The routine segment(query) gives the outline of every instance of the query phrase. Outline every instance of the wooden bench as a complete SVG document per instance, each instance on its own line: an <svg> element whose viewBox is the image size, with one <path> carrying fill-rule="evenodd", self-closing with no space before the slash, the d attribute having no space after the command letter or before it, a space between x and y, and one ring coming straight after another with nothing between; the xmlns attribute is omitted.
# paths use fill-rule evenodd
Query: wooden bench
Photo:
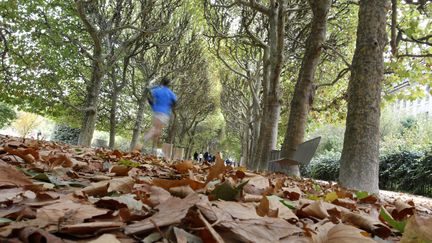
<svg viewBox="0 0 432 243"><path fill-rule="evenodd" d="M288 167L292 166L299 165L307 166L310 162L315 153L320 141L321 137L316 137L316 138L306 141L298 146L298 147L292 158L281 158L281 150L272 150L270 154L270 158L268 162L268 170L275 172L287 172Z"/></svg>

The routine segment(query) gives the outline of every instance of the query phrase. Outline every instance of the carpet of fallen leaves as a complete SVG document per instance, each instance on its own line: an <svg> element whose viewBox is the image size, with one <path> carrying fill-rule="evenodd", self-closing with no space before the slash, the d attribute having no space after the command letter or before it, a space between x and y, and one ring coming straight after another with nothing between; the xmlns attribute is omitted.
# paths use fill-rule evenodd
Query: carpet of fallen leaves
<svg viewBox="0 0 432 243"><path fill-rule="evenodd" d="M380 198L366 193L346 190L334 184L319 183L313 180L288 177L281 174L259 174L250 172L242 168L227 167L219 157L214 165L199 165L189 161L166 162L151 156L142 155L138 152L125 153L117 150L97 149L67 145L59 143L20 139L0 136L0 242L150 242L355 242L432 242L432 215L429 205L415 205L413 201L394 198Z"/></svg>

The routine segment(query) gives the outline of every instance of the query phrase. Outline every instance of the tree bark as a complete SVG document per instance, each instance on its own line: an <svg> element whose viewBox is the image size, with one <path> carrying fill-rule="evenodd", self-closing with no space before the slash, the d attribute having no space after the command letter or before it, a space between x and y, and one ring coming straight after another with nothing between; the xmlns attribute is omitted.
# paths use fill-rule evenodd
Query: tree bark
<svg viewBox="0 0 432 243"><path fill-rule="evenodd" d="M379 138L380 134L379 130L381 87L384 72L383 57L383 52L387 42L386 29L386 16L388 7L388 1L384 0L361 0L359 10L359 21L357 31L357 36L356 47L353 59L352 68L352 73L348 88L348 110L346 124L346 128L342 153L340 161L340 171L339 178L341 185L350 188L376 193L379 191L378 183L379 169Z"/></svg>
<svg viewBox="0 0 432 243"><path fill-rule="evenodd" d="M298 78L291 103L288 123L283 145L282 148L282 157L287 158L292 158L297 148L297 146L303 142L308 113L312 105L315 92L314 77L317 66L319 62L322 48L325 41L327 21L327 17L331 4L331 0L311 0L310 3L313 13L313 18L311 26L311 31L306 42L306 48ZM285 171L287 174L300 176L300 172L298 164L291 166L287 166Z"/></svg>
<svg viewBox="0 0 432 243"><path fill-rule="evenodd" d="M144 98L142 98L139 102L136 118L133 131L132 137L130 145L130 150L132 151L136 146L138 142L140 134L141 134L141 129L144 113L146 102Z"/></svg>
<svg viewBox="0 0 432 243"><path fill-rule="evenodd" d="M96 122L97 118L97 107L99 98L98 97L101 89L103 72L102 71L102 63L96 59L93 63L93 68L91 82L87 86L87 92L85 106L87 108L85 111L78 142L79 145L90 146L92 140ZM94 55L97 56L101 53Z"/></svg>
<svg viewBox="0 0 432 243"><path fill-rule="evenodd" d="M280 86L279 82L283 64L284 33L285 21L284 4L282 0L276 2L271 0L271 12L269 16L269 60L269 66L267 76L269 81L265 82L266 87L264 88L265 96L264 94L263 118L260 131L260 137L259 137L261 145L258 149L258 153L257 170L263 170L267 169L268 160L271 150L276 149L277 136L280 107Z"/></svg>
<svg viewBox="0 0 432 243"><path fill-rule="evenodd" d="M116 115L118 103L118 95L116 78L114 69L111 74L112 84L111 102L110 113L110 122L109 143L109 148L114 149L116 132L116 126L117 124L116 119Z"/></svg>

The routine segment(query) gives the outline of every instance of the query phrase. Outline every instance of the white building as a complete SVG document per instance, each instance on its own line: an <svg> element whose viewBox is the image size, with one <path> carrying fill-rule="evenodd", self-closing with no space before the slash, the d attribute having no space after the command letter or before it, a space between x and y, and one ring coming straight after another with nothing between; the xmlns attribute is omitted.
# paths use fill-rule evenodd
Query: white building
<svg viewBox="0 0 432 243"><path fill-rule="evenodd" d="M430 92L430 87L431 86L427 85L423 87L424 92L424 96L411 101L412 100L398 100L389 106L389 109L396 115L400 117L401 116L411 115L415 116L420 115L425 115L432 118L432 96ZM409 84L403 83L397 87L389 93L393 93L398 91L410 85Z"/></svg>

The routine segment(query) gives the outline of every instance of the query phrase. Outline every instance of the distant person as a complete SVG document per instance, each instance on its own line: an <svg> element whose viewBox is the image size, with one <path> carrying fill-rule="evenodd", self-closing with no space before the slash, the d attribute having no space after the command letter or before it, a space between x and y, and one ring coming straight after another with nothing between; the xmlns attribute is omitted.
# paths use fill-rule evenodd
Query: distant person
<svg viewBox="0 0 432 243"><path fill-rule="evenodd" d="M155 148L155 146L158 146L159 141L163 128L169 124L170 117L172 110L175 114L174 110L177 100L176 96L173 92L169 87L171 80L165 77L161 81L159 86L155 87L151 89L151 96L147 99L152 109L153 113L152 127L144 136L144 141L149 141L147 140L152 139L153 144L152 145L153 151Z"/></svg>
<svg viewBox="0 0 432 243"><path fill-rule="evenodd" d="M201 152L198 156L198 161L201 162L202 162L203 158L203 154Z"/></svg>
<svg viewBox="0 0 432 243"><path fill-rule="evenodd" d="M204 156L204 161L206 161L206 163L209 159L209 153L207 152L205 152L203 156Z"/></svg>
<svg viewBox="0 0 432 243"><path fill-rule="evenodd" d="M196 151L193 156L193 160L198 161L198 154Z"/></svg>

